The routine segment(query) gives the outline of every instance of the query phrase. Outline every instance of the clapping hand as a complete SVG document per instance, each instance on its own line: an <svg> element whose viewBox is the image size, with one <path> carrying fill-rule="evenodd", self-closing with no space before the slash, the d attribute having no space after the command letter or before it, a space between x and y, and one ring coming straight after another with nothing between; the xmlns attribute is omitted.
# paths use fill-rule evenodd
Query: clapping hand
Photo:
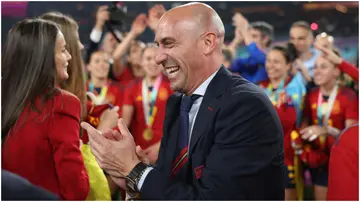
<svg viewBox="0 0 360 202"><path fill-rule="evenodd" d="M150 164L155 164L157 160L159 152L160 146L161 141L160 143L160 141L154 144L149 147L144 151L146 155L149 159L150 160Z"/></svg>
<svg viewBox="0 0 360 202"><path fill-rule="evenodd" d="M240 31L247 31L249 27L249 23L247 19L241 14L239 13L237 13L233 16L232 21L233 19L233 24L235 27L240 29Z"/></svg>
<svg viewBox="0 0 360 202"><path fill-rule="evenodd" d="M135 165L141 161L149 165L150 161L143 150L138 146L136 148L134 140L131 134L128 130L123 120L119 119L118 123L118 127L121 132L110 129L103 132L97 130L89 124L85 122L81 122L81 127L87 131L89 136L89 143L92 151L100 167L110 175L116 184L125 190L125 183L123 178L128 175Z"/></svg>

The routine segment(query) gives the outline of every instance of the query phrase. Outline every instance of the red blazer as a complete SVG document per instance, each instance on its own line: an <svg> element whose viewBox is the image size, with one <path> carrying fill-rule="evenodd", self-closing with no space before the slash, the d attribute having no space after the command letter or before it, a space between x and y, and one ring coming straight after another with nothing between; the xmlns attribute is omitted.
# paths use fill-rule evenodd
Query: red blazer
<svg viewBox="0 0 360 202"><path fill-rule="evenodd" d="M10 131L2 146L2 168L17 174L25 178L34 184L44 188L58 195L61 199L68 200L85 200L89 191L89 181L84 162L79 146L80 115L81 105L78 98L68 92L59 89L58 92L52 99L41 105L38 100L36 104L37 108L41 109L40 113L34 112L28 105L22 113L17 123Z"/></svg>
<svg viewBox="0 0 360 202"><path fill-rule="evenodd" d="M357 124L346 129L338 139L338 141L331 150L329 168L329 180L328 185L327 200L351 200L358 201L359 199L359 137L359 125Z"/></svg>

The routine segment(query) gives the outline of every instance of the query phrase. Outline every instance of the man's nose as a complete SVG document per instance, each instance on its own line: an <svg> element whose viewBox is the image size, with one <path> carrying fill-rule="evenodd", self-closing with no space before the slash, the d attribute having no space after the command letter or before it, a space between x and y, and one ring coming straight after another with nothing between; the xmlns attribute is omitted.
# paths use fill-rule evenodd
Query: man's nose
<svg viewBox="0 0 360 202"><path fill-rule="evenodd" d="M167 55L163 53L160 53L160 52L156 55L155 60L155 61L157 65L161 65L167 58Z"/></svg>

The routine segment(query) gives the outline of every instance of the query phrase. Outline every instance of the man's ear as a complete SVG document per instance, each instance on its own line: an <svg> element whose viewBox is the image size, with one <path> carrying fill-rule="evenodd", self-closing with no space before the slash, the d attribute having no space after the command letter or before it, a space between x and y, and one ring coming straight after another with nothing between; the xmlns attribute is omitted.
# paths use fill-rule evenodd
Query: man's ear
<svg viewBox="0 0 360 202"><path fill-rule="evenodd" d="M204 45L203 52L206 56L207 55L213 52L216 46L216 41L217 37L215 33L208 32L210 33L206 33L204 37Z"/></svg>

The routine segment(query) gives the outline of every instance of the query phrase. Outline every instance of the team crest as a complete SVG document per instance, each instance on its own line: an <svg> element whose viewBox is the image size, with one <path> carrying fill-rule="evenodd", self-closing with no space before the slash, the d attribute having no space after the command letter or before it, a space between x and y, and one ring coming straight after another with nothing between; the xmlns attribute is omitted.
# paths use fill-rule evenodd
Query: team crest
<svg viewBox="0 0 360 202"><path fill-rule="evenodd" d="M167 100L169 95L168 94L167 90L166 89L162 87L162 88L159 89L159 98L162 102L163 101Z"/></svg>
<svg viewBox="0 0 360 202"><path fill-rule="evenodd" d="M136 97L136 101L142 102L140 101L142 101L142 97L143 96L139 95Z"/></svg>
<svg viewBox="0 0 360 202"><path fill-rule="evenodd" d="M341 110L340 108L340 104L338 100L335 100L332 110L332 113L335 114L339 114Z"/></svg>

